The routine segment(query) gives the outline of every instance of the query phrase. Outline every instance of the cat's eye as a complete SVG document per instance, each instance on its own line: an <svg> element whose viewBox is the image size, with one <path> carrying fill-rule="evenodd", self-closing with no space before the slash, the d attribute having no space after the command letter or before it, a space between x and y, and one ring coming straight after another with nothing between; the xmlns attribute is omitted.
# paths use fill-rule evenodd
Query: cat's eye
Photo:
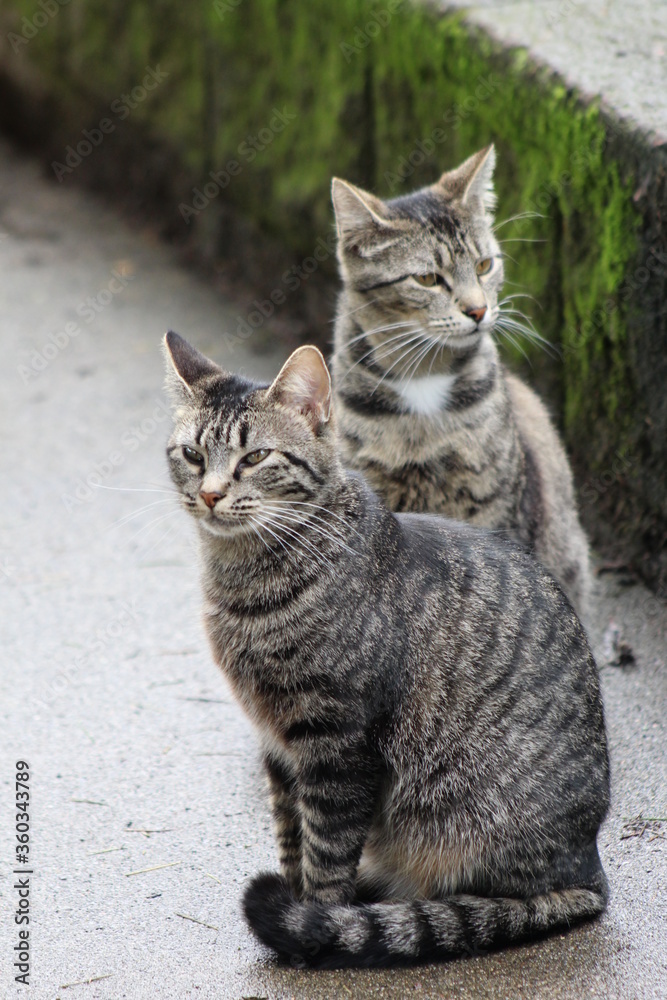
<svg viewBox="0 0 667 1000"><path fill-rule="evenodd" d="M201 453L190 447L184 445L183 450L183 454L187 461L198 466L203 467L204 463L204 457Z"/></svg>
<svg viewBox="0 0 667 1000"><path fill-rule="evenodd" d="M494 262L493 258L486 258L479 261L476 266L476 272L478 276L482 276L488 274L492 270Z"/></svg>
<svg viewBox="0 0 667 1000"><path fill-rule="evenodd" d="M433 272L421 275L413 275L413 278L421 285L425 287L432 287L444 284L444 280L441 275Z"/></svg>
<svg viewBox="0 0 667 1000"><path fill-rule="evenodd" d="M271 449L265 448L253 452L246 455L242 461L242 464L247 464L253 466L258 464L266 458L270 453Z"/></svg>

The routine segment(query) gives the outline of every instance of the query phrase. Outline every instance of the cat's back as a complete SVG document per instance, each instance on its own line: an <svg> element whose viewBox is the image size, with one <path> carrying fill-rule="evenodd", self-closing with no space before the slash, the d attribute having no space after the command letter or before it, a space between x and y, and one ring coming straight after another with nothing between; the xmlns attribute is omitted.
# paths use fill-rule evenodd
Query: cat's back
<svg viewBox="0 0 667 1000"><path fill-rule="evenodd" d="M594 822L599 822L607 806L608 757L597 668L583 627L557 582L519 545L499 541L490 533L436 515L396 514L406 571L405 593L411 593L411 657L404 670L404 696L401 701L400 722L388 742L388 755L403 769L409 764L412 783L427 790L443 780L442 796L474 784L490 815L499 789L509 802L529 787L539 790L540 801L556 801L561 794L564 774L576 800L596 802Z"/></svg>
<svg viewBox="0 0 667 1000"><path fill-rule="evenodd" d="M441 648L452 671L474 670L476 676L497 671L521 673L525 684L538 686L551 681L571 687L589 677L597 692L597 671L584 628L558 582L521 545L508 541L496 533L436 515L393 514L400 535L403 567L409 599L420 609L421 624L431 641Z"/></svg>
<svg viewBox="0 0 667 1000"><path fill-rule="evenodd" d="M438 514L400 513L393 515L412 565L422 565L427 573L433 572L434 586L439 575L444 574L448 580L474 607L483 600L491 613L497 609L499 603L527 597L531 607L558 610L577 620L561 588L553 576L533 559L525 547L511 539L505 531L474 527L468 523Z"/></svg>

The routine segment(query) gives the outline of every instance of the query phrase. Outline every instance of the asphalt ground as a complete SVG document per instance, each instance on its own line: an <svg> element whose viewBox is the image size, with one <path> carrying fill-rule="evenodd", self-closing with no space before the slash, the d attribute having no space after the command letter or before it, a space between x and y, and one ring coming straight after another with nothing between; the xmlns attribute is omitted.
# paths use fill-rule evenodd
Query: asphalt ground
<svg viewBox="0 0 667 1000"><path fill-rule="evenodd" d="M603 919L539 943L461 961L407 970L320 973L280 968L250 936L239 914L241 887L253 872L277 866L255 737L209 656L199 619L198 575L192 525L169 498L164 450L170 420L162 385L161 335L171 326L232 369L267 378L277 371L285 352L253 356L252 341L234 344L220 335L237 327L236 309L222 301L148 232L135 232L81 191L43 180L34 164L0 143L0 337L2 345L0 555L1 644L0 755L1 842L0 996L48 1000L283 998L409 997L643 1000L667 996L667 822L652 822L667 816L666 665L667 612L653 595L622 572L605 572L598 578L597 609L590 627L599 653L612 759L614 806L601 834L600 849L613 897ZM30 988L14 983L14 946L18 944L15 862L15 762L30 763Z"/></svg>

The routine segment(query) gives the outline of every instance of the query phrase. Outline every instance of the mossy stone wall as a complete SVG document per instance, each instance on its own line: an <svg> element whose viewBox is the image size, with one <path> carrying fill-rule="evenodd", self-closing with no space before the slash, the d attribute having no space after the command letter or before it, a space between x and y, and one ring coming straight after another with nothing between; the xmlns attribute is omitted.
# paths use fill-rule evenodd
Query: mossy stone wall
<svg viewBox="0 0 667 1000"><path fill-rule="evenodd" d="M534 211L540 216L516 219L499 229L508 258L509 292L529 293L537 300L521 299L542 335L558 347L555 359L524 342L530 365L508 344L507 355L554 400L579 474L585 518L603 541L612 540L639 560L648 577L659 578L667 519L665 492L667 412L657 385L666 368L664 294L667 249L661 212L665 158L602 115L596 104L584 104L547 70L533 66L523 51L501 51L482 33L472 33L458 15L441 16L425 5L394 0L216 0L204 3L70 0L28 39L39 6L29 0L13 0L3 15L7 65L37 67L57 106L79 109L68 121L73 146L82 137L71 128L95 125L102 108L120 130L124 121L115 111L155 67L168 76L131 109L131 124L170 141L188 178L171 208L175 226L206 229L206 209L187 212L213 172L226 183L218 198L252 221L266 239L281 240L295 260L311 255L318 239L330 240L332 228L329 189L332 173L390 197L432 180L478 148L494 140L498 149L499 220ZM330 254L321 265L334 276L334 261Z"/></svg>

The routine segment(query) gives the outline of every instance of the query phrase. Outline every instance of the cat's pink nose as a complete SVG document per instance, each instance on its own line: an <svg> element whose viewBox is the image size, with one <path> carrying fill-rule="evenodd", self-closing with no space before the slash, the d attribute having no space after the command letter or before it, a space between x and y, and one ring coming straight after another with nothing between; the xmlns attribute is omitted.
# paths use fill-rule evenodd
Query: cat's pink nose
<svg viewBox="0 0 667 1000"><path fill-rule="evenodd" d="M200 495L209 509L213 509L217 501L223 498L222 494L214 492L210 492L200 491Z"/></svg>
<svg viewBox="0 0 667 1000"><path fill-rule="evenodd" d="M481 307L469 308L463 308L462 310L465 315L473 319L478 323L482 320L485 315L487 310L486 305Z"/></svg>

